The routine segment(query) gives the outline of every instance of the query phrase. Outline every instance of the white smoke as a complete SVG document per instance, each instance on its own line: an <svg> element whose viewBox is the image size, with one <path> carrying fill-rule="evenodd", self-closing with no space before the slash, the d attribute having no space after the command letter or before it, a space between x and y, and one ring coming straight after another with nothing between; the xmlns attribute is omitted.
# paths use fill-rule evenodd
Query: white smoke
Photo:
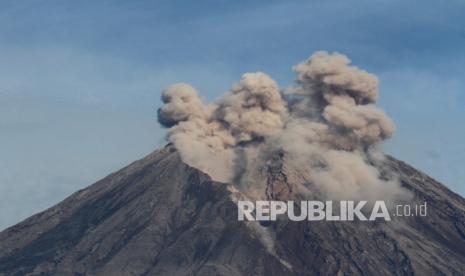
<svg viewBox="0 0 465 276"><path fill-rule="evenodd" d="M309 172L306 181L311 182L318 191L330 198L393 197L402 192L396 180L383 177L375 164L379 164L383 156L379 148L380 143L393 135L395 127L390 118L375 105L378 95L378 81L376 76L350 65L350 61L346 56L336 53L317 52L307 60L295 66L293 70L297 73L296 86L281 91L276 82L264 73L245 73L239 82L214 104L206 104L202 102L194 88L186 84L176 84L163 91L162 99L165 105L158 110L159 123L170 128L167 137L178 150L184 162L209 174L214 180L231 183L240 181L242 174L256 175L253 171L267 164L267 158L278 152L283 153L283 161L286 167L303 168Z"/></svg>

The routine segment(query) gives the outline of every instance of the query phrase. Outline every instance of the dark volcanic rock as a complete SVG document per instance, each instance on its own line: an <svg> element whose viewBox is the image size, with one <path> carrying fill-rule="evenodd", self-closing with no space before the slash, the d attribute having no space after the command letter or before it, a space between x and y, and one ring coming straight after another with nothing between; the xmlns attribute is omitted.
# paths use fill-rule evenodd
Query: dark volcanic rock
<svg viewBox="0 0 465 276"><path fill-rule="evenodd" d="M314 275L465 275L465 200L437 182L400 161L388 157L387 165L399 174L403 186L414 194L414 202L428 202L428 216L400 218L390 222L290 222L284 219L265 225L237 221L237 209L225 184L214 182L207 175L182 163L176 151L168 146L72 195L59 204L0 233L0 275ZM292 196L292 184L278 165L270 169L266 192L269 198Z"/></svg>

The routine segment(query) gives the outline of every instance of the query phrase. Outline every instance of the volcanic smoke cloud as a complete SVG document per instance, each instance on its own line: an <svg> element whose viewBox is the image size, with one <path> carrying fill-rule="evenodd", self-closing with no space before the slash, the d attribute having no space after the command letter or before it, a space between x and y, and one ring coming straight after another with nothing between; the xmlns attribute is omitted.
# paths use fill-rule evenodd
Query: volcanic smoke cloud
<svg viewBox="0 0 465 276"><path fill-rule="evenodd" d="M317 52L308 59L293 68L297 75L295 87L281 90L276 82L264 73L246 73L236 85L216 102L211 104L203 103L196 90L188 84L175 84L167 88L162 95L163 106L158 110L158 120L164 126L169 128L167 139L176 146L184 162L209 174L215 180L239 185L243 175L255 175L247 172L267 165L270 158L277 153L282 154L285 167L308 172L304 179L330 198L387 198L402 192L395 177L382 176L378 168L384 156L378 147L381 142L393 135L395 127L390 118L375 105L378 97L378 81L376 76L350 65L350 60L345 56L337 53ZM305 192L305 185L301 185L300 192Z"/></svg>

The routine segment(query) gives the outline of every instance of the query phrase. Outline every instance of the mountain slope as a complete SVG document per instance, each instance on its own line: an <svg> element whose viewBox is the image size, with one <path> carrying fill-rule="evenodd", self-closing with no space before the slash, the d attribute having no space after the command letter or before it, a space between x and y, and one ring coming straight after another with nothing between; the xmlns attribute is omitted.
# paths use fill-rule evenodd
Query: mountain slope
<svg viewBox="0 0 465 276"><path fill-rule="evenodd" d="M334 275L354 274L363 275L461 275L465 274L465 200L429 177L400 161L388 157L386 164L399 174L403 186L413 192L415 202L428 202L428 216L407 218L390 222L292 222L282 219L267 226L237 221L237 209L225 184L214 182L205 174L184 164L173 147L167 146L88 187L75 193L57 205L22 222L0 233L0 275L305 275L311 274ZM269 169L267 192L269 198L292 197L293 176L277 165Z"/></svg>

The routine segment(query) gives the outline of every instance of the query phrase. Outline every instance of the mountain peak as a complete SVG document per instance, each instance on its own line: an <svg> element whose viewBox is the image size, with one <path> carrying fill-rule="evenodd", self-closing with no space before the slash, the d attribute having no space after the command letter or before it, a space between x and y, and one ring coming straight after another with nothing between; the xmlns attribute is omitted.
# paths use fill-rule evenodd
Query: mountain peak
<svg viewBox="0 0 465 276"><path fill-rule="evenodd" d="M434 180L404 163L391 157L386 158L386 165L398 174L403 187L413 194L412 202L428 202L428 216L401 218L388 222L351 222L311 221L297 222L281 219L268 225L237 220L237 207L228 184L212 181L208 175L183 163L174 147L169 145L73 194L60 203L0 233L0 275L297 275L308 274L339 275L348 274L409 275L435 272L458 275L465 274L465 200ZM265 193L268 199L292 197L293 181L298 181L298 177L286 171L277 163L270 165Z"/></svg>

